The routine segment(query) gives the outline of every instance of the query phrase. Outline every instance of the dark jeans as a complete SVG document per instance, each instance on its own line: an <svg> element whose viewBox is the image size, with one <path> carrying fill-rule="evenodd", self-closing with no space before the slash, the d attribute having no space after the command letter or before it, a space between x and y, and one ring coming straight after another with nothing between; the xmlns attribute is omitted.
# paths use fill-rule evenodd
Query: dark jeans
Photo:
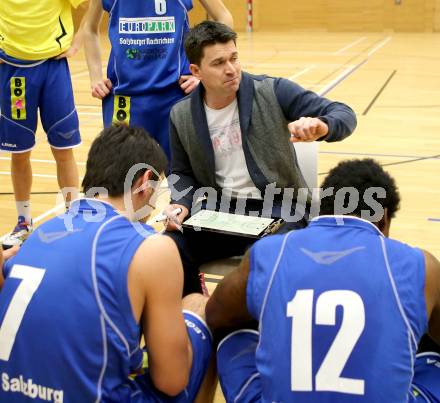
<svg viewBox="0 0 440 403"><path fill-rule="evenodd" d="M419 343L418 349L417 353L431 352L435 352L440 354L440 347L428 334L424 334L426 335L423 335Z"/></svg>
<svg viewBox="0 0 440 403"><path fill-rule="evenodd" d="M183 233L176 231L164 233L174 240L179 250L183 265L184 271L184 296L193 292L202 292L199 276L199 267L203 264L214 260L243 255L246 251L257 239L243 236L231 235L207 231L196 231L188 228L184 228ZM300 229L307 226L307 222L306 218L302 218L299 222L287 222L282 225L276 233L281 234L294 229ZM246 207L245 214L248 215L249 211L262 211L262 201L258 200L249 200ZM275 207L271 218L280 218ZM232 203L229 212L235 212L235 203Z"/></svg>

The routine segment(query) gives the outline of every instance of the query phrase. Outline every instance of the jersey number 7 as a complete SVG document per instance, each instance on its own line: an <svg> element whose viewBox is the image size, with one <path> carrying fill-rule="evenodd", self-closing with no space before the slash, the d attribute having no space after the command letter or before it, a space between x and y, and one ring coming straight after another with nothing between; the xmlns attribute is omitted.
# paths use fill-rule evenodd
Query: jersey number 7
<svg viewBox="0 0 440 403"><path fill-rule="evenodd" d="M3 321L0 327L0 360L8 361L13 347L14 342L25 312L35 292L38 288L45 274L46 270L23 265L14 265L9 276L11 278L17 278L22 280L16 290L11 300Z"/></svg>

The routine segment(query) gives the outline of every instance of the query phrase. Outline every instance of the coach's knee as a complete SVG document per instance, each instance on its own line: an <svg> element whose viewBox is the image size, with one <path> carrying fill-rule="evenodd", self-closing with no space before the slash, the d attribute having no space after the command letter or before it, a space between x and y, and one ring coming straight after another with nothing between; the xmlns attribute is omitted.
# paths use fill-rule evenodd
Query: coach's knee
<svg viewBox="0 0 440 403"><path fill-rule="evenodd" d="M201 294L197 293L193 293L184 297L182 301L182 309L190 311L200 316L205 321L205 309L208 298Z"/></svg>

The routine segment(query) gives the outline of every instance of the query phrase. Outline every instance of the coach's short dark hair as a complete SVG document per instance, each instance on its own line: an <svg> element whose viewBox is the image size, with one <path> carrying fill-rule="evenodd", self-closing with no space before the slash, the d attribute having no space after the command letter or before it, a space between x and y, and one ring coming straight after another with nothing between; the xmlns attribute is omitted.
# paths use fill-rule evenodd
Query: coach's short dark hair
<svg viewBox="0 0 440 403"><path fill-rule="evenodd" d="M340 162L337 166L331 169L321 186L323 190L330 188L334 188L331 196L324 197L321 201L320 215L329 215L338 214L334 207L338 205L335 201L335 196L338 190L344 188L355 188L359 193L359 201L357 206L351 214L362 217L362 210L372 212L372 207L365 202L364 197L366 190L373 187L378 188L384 188L386 196L383 198L376 197L377 195L372 196L374 201L380 204L383 208L387 208L389 218L393 218L399 208L400 200L400 196L394 179L381 167L379 163L372 159L358 159L354 160L348 160Z"/></svg>
<svg viewBox="0 0 440 403"><path fill-rule="evenodd" d="M212 21L204 21L191 29L186 36L184 44L187 57L191 64L199 65L204 55L204 49L206 46L213 45L217 43L226 43L232 40L236 43L237 34L231 28L224 24Z"/></svg>
<svg viewBox="0 0 440 403"><path fill-rule="evenodd" d="M153 168L154 176L151 180L157 180L159 175L163 173L167 166L167 157L159 145L143 128L133 127L125 125L113 125L104 129L94 140L89 151L86 168L86 173L82 182L83 190L85 192L94 187L104 187L108 192L109 196L114 197L123 195L125 190L124 185L127 174L134 165L140 163L146 164ZM136 172L131 185L142 175L143 175L148 168L143 168Z"/></svg>

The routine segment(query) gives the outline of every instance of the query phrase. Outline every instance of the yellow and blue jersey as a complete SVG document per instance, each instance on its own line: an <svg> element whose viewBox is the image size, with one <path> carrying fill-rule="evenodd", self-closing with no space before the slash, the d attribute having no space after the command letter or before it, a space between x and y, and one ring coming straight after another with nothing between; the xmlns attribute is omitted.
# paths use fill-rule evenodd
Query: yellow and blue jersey
<svg viewBox="0 0 440 403"><path fill-rule="evenodd" d="M44 60L59 55L70 47L74 32L71 8L79 5L83 0L1 0L0 15L0 49L7 55L17 59L28 60Z"/></svg>

